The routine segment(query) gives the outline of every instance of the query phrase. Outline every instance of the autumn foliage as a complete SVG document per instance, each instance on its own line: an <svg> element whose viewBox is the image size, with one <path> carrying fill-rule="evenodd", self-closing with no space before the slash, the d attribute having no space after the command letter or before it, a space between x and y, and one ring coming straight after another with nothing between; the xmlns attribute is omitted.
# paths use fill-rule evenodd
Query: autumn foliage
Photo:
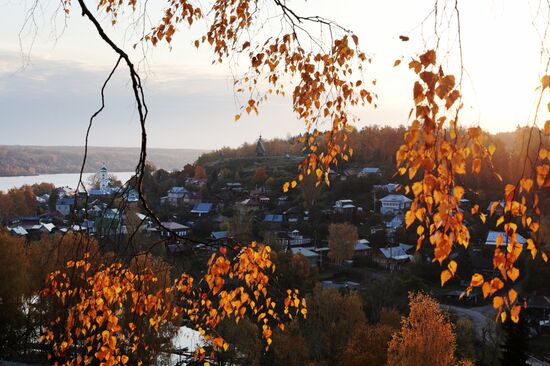
<svg viewBox="0 0 550 366"><path fill-rule="evenodd" d="M355 246L358 240L357 228L350 224L344 223L342 224L331 224L329 227L329 256L336 264L341 265L343 261L351 259L355 251Z"/></svg>
<svg viewBox="0 0 550 366"><path fill-rule="evenodd" d="M226 350L229 345L215 330L224 318L231 318L238 322L245 317L258 324L267 349L271 343L274 328L284 329L284 321L297 316L305 317L307 313L305 300L299 297L298 290L289 289L285 294L271 294L268 281L276 269L271 260L269 247L259 246L254 243L237 251L233 257L227 255L225 248L210 258L207 273L198 281L184 273L167 286L158 284L158 274L147 268L137 271L126 268L120 263L99 266L95 270L88 252L81 259L68 261L65 268L52 272L47 279L47 287L41 292L43 296L51 301L50 307L57 311L40 340L50 349L50 360L59 364L72 365L100 362L110 365L151 363L161 349L159 339L171 337L170 328L184 322L200 331L206 342L215 349ZM203 347L196 350L196 357L200 360L214 357L207 354Z"/></svg>
<svg viewBox="0 0 550 366"><path fill-rule="evenodd" d="M496 149L494 145L484 146L481 127L471 127L466 130L459 128L458 118L461 107L461 95L453 75L444 74L442 67L438 65L435 51L430 50L409 63L409 67L418 75L419 80L415 82L413 89L414 108L410 111L414 119L405 137L405 142L396 153L399 174L407 176L410 183L405 186L405 192L414 196L410 210L406 214L405 221L408 228L415 228L418 236L417 250L426 242L433 247L434 261L438 261L444 268L441 273L442 286L457 273L458 263L448 258L457 245L467 248L470 242L470 234L464 220L464 213L459 206L467 188L459 183L468 174L479 174L484 161L492 168L491 158ZM540 226L538 222L540 215L538 189L544 187L550 167L543 162L547 154L545 148L539 151L540 163L534 167L532 177L524 174L516 185L506 184L503 195L504 209L502 215L496 220L496 227L502 227L505 235L498 236L493 258L493 264L497 275L491 279L486 279L479 273L474 274L467 292L478 286L482 287L484 297L493 296L493 304L503 322L509 312L513 321L517 322L522 305L518 301L517 291L512 288L519 275L519 270L515 264L523 250L523 245L517 241L518 229L522 229L535 236ZM534 240L528 237L526 248L535 260L538 250ZM485 223L486 217L475 204L470 212ZM499 203L495 201L488 214L493 215ZM547 255L541 252L542 258L546 261ZM500 179L498 172L493 173ZM547 86L543 85L543 93Z"/></svg>
<svg viewBox="0 0 550 366"><path fill-rule="evenodd" d="M452 324L443 312L436 301L428 295L421 293L409 295L410 315L403 319L401 331L395 334L389 343L387 364L391 366L404 365L417 365L452 366L460 363L455 359L456 341Z"/></svg>

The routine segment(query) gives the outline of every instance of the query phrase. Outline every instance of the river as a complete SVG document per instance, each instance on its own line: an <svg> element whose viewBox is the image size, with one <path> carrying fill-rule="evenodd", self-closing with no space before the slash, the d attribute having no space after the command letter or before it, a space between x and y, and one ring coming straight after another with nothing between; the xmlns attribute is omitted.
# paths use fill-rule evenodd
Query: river
<svg viewBox="0 0 550 366"><path fill-rule="evenodd" d="M75 189L78 183L79 177L79 173L64 173L62 174L46 174L31 176L22 176L0 177L0 190L5 192L14 187L20 187L24 185L31 185L37 183L51 183L55 185L55 187L62 187L67 186ZM111 172L109 173L115 175L123 183L130 179L134 172ZM89 178L97 173L83 173L83 182L88 186Z"/></svg>

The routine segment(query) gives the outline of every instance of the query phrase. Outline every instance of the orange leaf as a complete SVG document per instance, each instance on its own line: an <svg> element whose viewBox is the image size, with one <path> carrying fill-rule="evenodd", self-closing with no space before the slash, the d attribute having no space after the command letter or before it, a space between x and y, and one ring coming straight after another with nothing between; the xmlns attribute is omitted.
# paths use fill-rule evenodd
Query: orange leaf
<svg viewBox="0 0 550 366"><path fill-rule="evenodd" d="M493 299L493 307L494 309L498 309L501 308L504 303L504 302L501 296L495 296Z"/></svg>
<svg viewBox="0 0 550 366"><path fill-rule="evenodd" d="M480 286L484 283L484 279L482 274L477 273L473 275L471 281L471 286L475 287Z"/></svg>
<svg viewBox="0 0 550 366"><path fill-rule="evenodd" d="M517 298L517 293L514 289L510 289L508 293L508 296L510 303L511 304L515 302Z"/></svg>
<svg viewBox="0 0 550 366"><path fill-rule="evenodd" d="M510 314L511 318L514 323L518 323L519 319L519 314L521 310L521 308L519 305L515 305L510 311Z"/></svg>
<svg viewBox="0 0 550 366"><path fill-rule="evenodd" d="M519 269L512 267L507 272L508 277L513 281L517 281L516 280L519 276Z"/></svg>
<svg viewBox="0 0 550 366"><path fill-rule="evenodd" d="M453 193L454 196L459 202L464 194L464 188L460 186L456 186L455 188L454 186Z"/></svg>
<svg viewBox="0 0 550 366"><path fill-rule="evenodd" d="M284 193L288 192L290 185L290 183L289 182L285 182L283 185L283 192L286 192Z"/></svg>

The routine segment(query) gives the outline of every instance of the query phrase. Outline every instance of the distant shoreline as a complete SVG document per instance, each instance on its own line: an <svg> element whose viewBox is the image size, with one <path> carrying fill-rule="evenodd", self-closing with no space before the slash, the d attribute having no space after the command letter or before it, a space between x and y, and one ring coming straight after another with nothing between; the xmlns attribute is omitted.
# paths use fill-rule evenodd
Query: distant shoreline
<svg viewBox="0 0 550 366"><path fill-rule="evenodd" d="M84 154L84 148L75 146L34 146L12 145L0 145L0 177L28 177L46 174L71 174L80 173ZM88 150L85 173L95 173L105 164L109 171L134 171L138 163L141 148L115 147L99 147L89 146ZM147 148L147 161L158 169L171 170L181 170L185 164L192 164L203 154L210 150L203 149L181 149Z"/></svg>
<svg viewBox="0 0 550 366"><path fill-rule="evenodd" d="M0 175L0 178L8 178L27 177L34 177L44 175L55 175L76 174L80 174L80 171L63 171L65 172L53 173L42 173L30 174L10 175ZM82 173L85 174L91 174L96 173L96 171L90 170L86 170Z"/></svg>

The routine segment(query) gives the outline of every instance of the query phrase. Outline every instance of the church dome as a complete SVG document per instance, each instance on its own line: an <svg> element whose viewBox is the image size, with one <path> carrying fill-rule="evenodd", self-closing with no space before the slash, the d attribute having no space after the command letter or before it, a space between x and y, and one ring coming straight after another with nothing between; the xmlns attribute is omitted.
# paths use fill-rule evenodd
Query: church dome
<svg viewBox="0 0 550 366"><path fill-rule="evenodd" d="M266 150L262 142L261 134L260 136L257 143L256 148L256 155L259 156L265 156L266 152Z"/></svg>

